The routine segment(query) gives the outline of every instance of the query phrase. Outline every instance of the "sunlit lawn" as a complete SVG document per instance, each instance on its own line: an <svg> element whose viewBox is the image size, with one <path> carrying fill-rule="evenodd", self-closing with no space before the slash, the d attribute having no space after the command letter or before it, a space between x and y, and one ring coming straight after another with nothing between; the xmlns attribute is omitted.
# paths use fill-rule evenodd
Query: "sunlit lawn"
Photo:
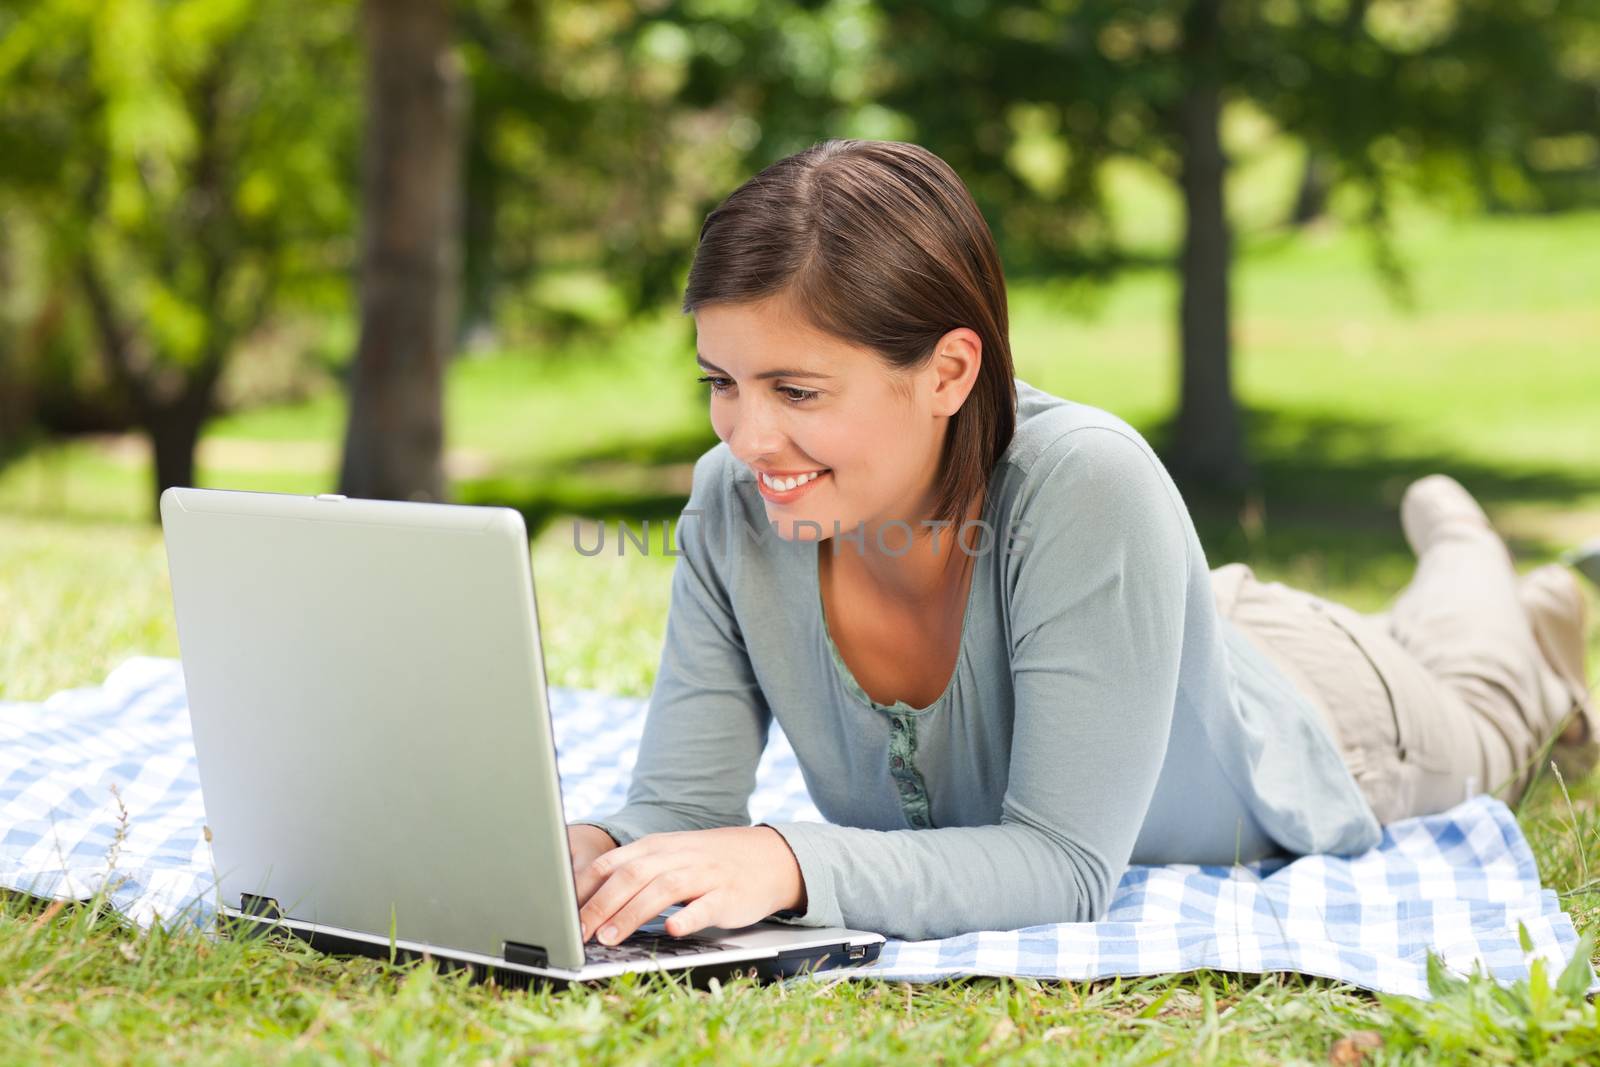
<svg viewBox="0 0 1600 1067"><path fill-rule="evenodd" d="M478 1063L585 1057L604 1062L929 1059L1325 1061L1332 1041L1355 1028L1381 1030L1394 1057L1423 1029L1430 1059L1469 1058L1466 1050L1493 1042L1509 1061L1532 1055L1520 1042L1532 1013L1455 1005L1412 1023L1366 994L1295 976L1195 976L1135 983L963 982L920 988L866 984L803 989L731 986L710 994L634 982L565 995L510 993L263 946L152 942L71 908L45 917L37 905L11 899L0 913L0 1060L126 1062L381 1061ZM1242 511L1197 505L1213 564L1237 557L1316 591L1376 608L1405 580L1410 564L1393 511L1408 478L1435 468L1457 473L1511 533L1525 567L1600 529L1600 215L1546 219L1415 222L1401 237L1414 271L1418 306L1408 313L1386 304L1356 236L1329 231L1275 249L1257 240L1238 277L1240 389L1251 415L1264 492ZM686 322L668 315L601 350L461 360L450 372L450 437L460 499L513 503L544 524L532 551L551 681L636 695L648 694L665 622L670 559L579 557L565 516L672 514L686 486L687 464L709 439ZM128 654L177 655L160 533L148 523L149 489L136 442L94 442L39 448L0 473L0 699L38 699L65 686L95 683ZM1041 387L1115 410L1158 437L1174 390L1171 281L1151 273L1119 283L1087 321L1063 311L1064 295L1030 282L1013 293L1013 338L1020 375ZM215 423L202 452L201 484L314 493L332 488L343 409L333 395L303 405L234 414ZM1600 871L1600 778L1575 787L1571 806L1547 783L1520 813L1548 886L1567 891ZM1600 1027L1593 1007L1566 1016L1570 1039L1600 1058ZM1564 898L1581 930L1600 925L1600 895L1587 891Z"/></svg>

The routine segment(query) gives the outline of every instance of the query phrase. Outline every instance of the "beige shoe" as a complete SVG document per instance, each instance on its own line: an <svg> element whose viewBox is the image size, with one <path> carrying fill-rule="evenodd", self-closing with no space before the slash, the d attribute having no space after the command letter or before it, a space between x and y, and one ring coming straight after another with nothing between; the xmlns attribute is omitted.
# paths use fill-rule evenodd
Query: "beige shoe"
<svg viewBox="0 0 1600 1067"><path fill-rule="evenodd" d="M1600 718L1587 682L1584 662L1586 631L1586 605L1582 590L1570 570L1558 564L1544 565L1523 576L1518 583L1518 595L1545 660L1569 695L1576 715L1553 746L1552 755L1564 778L1571 784L1586 776L1600 761Z"/></svg>
<svg viewBox="0 0 1600 1067"><path fill-rule="evenodd" d="M1434 474L1419 479L1408 487L1401 502L1400 517L1405 536L1414 553L1420 557L1437 538L1440 532L1452 526L1469 525L1494 532L1488 517L1474 498L1454 478L1441 474Z"/></svg>

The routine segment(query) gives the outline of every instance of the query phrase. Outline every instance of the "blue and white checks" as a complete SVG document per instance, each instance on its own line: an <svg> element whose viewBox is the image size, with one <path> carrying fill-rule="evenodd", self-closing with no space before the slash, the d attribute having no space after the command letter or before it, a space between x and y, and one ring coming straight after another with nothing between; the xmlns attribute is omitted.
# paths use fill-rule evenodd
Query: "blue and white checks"
<svg viewBox="0 0 1600 1067"><path fill-rule="evenodd" d="M1241 972L1295 971L1332 978L1371 989L1426 997L1426 954L1430 949L1462 973L1479 964L1504 981L1526 976L1530 959L1519 946L1518 923L1526 924L1535 952L1560 970L1578 938L1554 891L1541 888L1532 853L1507 807L1480 795L1443 814L1391 824L1378 848L1353 859L1319 856L1233 867L1133 867L1124 875L1105 921L963 935L939 941L889 943L874 966L826 974L917 981L972 974L1081 979L1213 968ZM49 897L88 898L115 868L109 895L115 906L141 925L187 912L203 918L211 909L212 870L180 664L172 659L134 658L113 671L103 686L62 692L42 704L0 703L0 885ZM620 806L643 725L644 701L555 688L551 698L568 814L602 814ZM757 821L817 820L790 747L776 730L761 763L751 811Z"/></svg>

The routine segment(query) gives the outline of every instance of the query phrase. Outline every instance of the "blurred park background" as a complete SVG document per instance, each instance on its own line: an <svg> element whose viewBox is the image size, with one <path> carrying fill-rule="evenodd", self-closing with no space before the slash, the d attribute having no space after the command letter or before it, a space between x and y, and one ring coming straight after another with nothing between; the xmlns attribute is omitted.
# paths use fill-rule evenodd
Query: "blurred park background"
<svg viewBox="0 0 1600 1067"><path fill-rule="evenodd" d="M693 323L676 309L699 225L714 203L766 164L829 136L913 140L940 154L964 177L995 232L1009 276L1018 374L1042 388L1117 411L1150 435L1186 488L1214 566L1238 558L1306 587L1375 607L1410 573L1394 507L1409 478L1446 469L1480 495L1529 562L1600 531L1600 0L1078 0L909 3L892 0L0 0L0 620L0 695L97 676L124 650L175 654L153 505L165 484L509 504L529 518L544 611L571 620L600 599L634 626L580 640L563 682L646 692L664 616L666 563L574 567L569 517L644 519L677 515L694 458L714 441L693 363Z"/></svg>

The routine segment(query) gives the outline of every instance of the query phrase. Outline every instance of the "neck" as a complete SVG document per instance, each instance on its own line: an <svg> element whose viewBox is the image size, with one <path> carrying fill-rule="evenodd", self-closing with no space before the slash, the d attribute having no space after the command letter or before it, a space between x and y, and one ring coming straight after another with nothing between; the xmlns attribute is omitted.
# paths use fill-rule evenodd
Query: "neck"
<svg viewBox="0 0 1600 1067"><path fill-rule="evenodd" d="M963 524L981 517L986 494L979 492L960 520L939 526L891 520L864 523L861 543L836 536L818 543L820 566L848 581L866 581L884 597L910 605L941 606L960 591L975 558L972 554L990 538L974 528L963 541L968 548L964 552L956 540Z"/></svg>

